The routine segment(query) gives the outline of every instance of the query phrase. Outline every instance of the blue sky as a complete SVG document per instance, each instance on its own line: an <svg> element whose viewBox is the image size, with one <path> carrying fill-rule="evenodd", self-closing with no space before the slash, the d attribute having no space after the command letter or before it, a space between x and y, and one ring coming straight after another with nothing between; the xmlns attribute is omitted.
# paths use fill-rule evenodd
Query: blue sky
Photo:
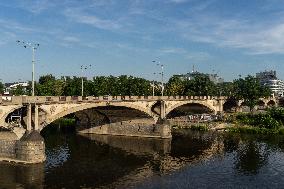
<svg viewBox="0 0 284 189"><path fill-rule="evenodd" d="M81 75L80 69L81 65L93 65L84 74L90 77L94 75L119 75L124 74L142 77L149 79L160 79L152 73L161 71L151 60L156 60L165 65L165 74L167 79L174 74L186 73L192 70L193 63L198 71L209 73L217 73L229 81L241 75L253 74L260 71L273 69L278 71L278 76L284 80L284 0L278 0L127 0L1 0L0 5L0 78L5 82L31 80L31 51L17 44L16 40L39 43L40 47L36 53L36 76L50 73L56 76L63 75Z"/></svg>

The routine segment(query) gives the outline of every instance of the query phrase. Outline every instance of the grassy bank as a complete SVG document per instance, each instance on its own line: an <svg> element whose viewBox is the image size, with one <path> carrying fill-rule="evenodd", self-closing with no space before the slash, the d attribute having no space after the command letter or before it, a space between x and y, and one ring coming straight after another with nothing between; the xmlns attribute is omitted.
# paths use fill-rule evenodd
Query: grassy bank
<svg viewBox="0 0 284 189"><path fill-rule="evenodd" d="M233 127L228 127L226 130L226 131L236 133L240 133L257 134L266 134L273 135L277 134L284 135L284 128L274 129L261 128L257 127L249 126L237 126Z"/></svg>
<svg viewBox="0 0 284 189"><path fill-rule="evenodd" d="M267 111L268 112L262 113L239 113L231 116L229 120L234 126L226 128L227 131L231 132L240 133L261 134L284 134L284 109L282 108L272 108Z"/></svg>
<svg viewBox="0 0 284 189"><path fill-rule="evenodd" d="M174 130L187 129L188 129L200 131L208 131L210 127L209 126L208 124L200 123L196 124L188 125L179 126L177 125L172 126L173 131Z"/></svg>
<svg viewBox="0 0 284 189"><path fill-rule="evenodd" d="M284 108L270 108L267 112L263 113L238 113L234 114L226 115L221 122L207 123L199 123L191 125L179 127L174 125L173 129L180 129L185 128L193 130L203 131L214 130L223 130L228 132L237 133L259 134L274 135L284 135Z"/></svg>
<svg viewBox="0 0 284 189"><path fill-rule="evenodd" d="M61 132L66 133L71 132L75 132L76 128L76 119L74 118L61 118L53 122L48 126L44 128L41 132L41 133L43 136L48 135L53 133L57 133Z"/></svg>
<svg viewBox="0 0 284 189"><path fill-rule="evenodd" d="M52 125L63 127L69 126L73 126L77 123L76 122L75 118L61 118L57 120L52 123Z"/></svg>

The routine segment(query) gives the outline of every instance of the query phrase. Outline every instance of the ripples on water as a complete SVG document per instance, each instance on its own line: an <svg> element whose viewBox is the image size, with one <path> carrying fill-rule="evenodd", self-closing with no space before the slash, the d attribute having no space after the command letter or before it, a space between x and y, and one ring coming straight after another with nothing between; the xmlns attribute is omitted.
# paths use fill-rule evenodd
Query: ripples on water
<svg viewBox="0 0 284 189"><path fill-rule="evenodd" d="M0 188L124 188L136 188L140 189L157 188L272 188L284 188L284 136L275 137L221 133L202 133L182 130L174 135L173 140L165 140L144 138L122 137L94 135L81 136L73 134L54 134L45 136L47 160L44 164L28 166L0 163Z"/></svg>

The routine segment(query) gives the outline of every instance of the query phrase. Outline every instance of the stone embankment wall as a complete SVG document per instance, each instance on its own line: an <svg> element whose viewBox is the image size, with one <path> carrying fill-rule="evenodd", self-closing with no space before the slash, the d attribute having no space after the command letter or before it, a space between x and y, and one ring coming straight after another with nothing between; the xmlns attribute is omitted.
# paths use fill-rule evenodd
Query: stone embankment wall
<svg viewBox="0 0 284 189"><path fill-rule="evenodd" d="M81 133L103 134L108 135L119 135L130 136L145 137L166 138L172 138L171 133L170 126L165 124L156 124L144 122L141 122L141 118L137 120L125 121L114 123L107 124L79 131Z"/></svg>

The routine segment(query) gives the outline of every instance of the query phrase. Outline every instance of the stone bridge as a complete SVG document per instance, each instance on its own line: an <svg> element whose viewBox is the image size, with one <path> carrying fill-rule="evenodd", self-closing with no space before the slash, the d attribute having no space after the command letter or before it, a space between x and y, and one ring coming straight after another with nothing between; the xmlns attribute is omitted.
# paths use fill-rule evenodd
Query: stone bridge
<svg viewBox="0 0 284 189"><path fill-rule="evenodd" d="M0 127L8 128L11 126L10 121L17 116L23 120L21 126L28 130L28 131L33 130L41 131L45 127L54 121L67 115L97 108L103 107L108 110L111 107L122 107L135 110L151 118L153 124L157 123L158 120L163 120L174 110L184 105L193 104L197 105L206 109L210 112L215 114L219 112L223 112L223 107L227 102L227 98L223 96L143 96L102 96L96 97L92 96L84 97L78 96L74 97L70 96L15 96L10 97L4 96L0 99ZM265 99L260 99L261 105L265 106L270 103L277 104L277 100L273 98L269 98ZM242 101L237 101L237 106L241 105ZM115 121L111 121L112 124Z"/></svg>
<svg viewBox="0 0 284 189"><path fill-rule="evenodd" d="M0 135L0 160L28 163L37 163L45 160L45 152L44 141L39 132L56 120L65 116L72 114L80 121L76 129L81 133L86 133L133 136L161 138L171 138L171 131L169 125L165 124L164 120L168 118L175 112L180 112L187 111L188 105L193 105L213 114L221 113L226 108L233 106L241 106L243 101L233 101L225 97L207 96L165 96L161 97L155 96L102 96L96 97L92 96L84 97L78 96L74 97L70 96L4 96L0 97ZM260 99L259 106L277 105L280 101L273 98ZM1 131L7 129L10 131Z"/></svg>

